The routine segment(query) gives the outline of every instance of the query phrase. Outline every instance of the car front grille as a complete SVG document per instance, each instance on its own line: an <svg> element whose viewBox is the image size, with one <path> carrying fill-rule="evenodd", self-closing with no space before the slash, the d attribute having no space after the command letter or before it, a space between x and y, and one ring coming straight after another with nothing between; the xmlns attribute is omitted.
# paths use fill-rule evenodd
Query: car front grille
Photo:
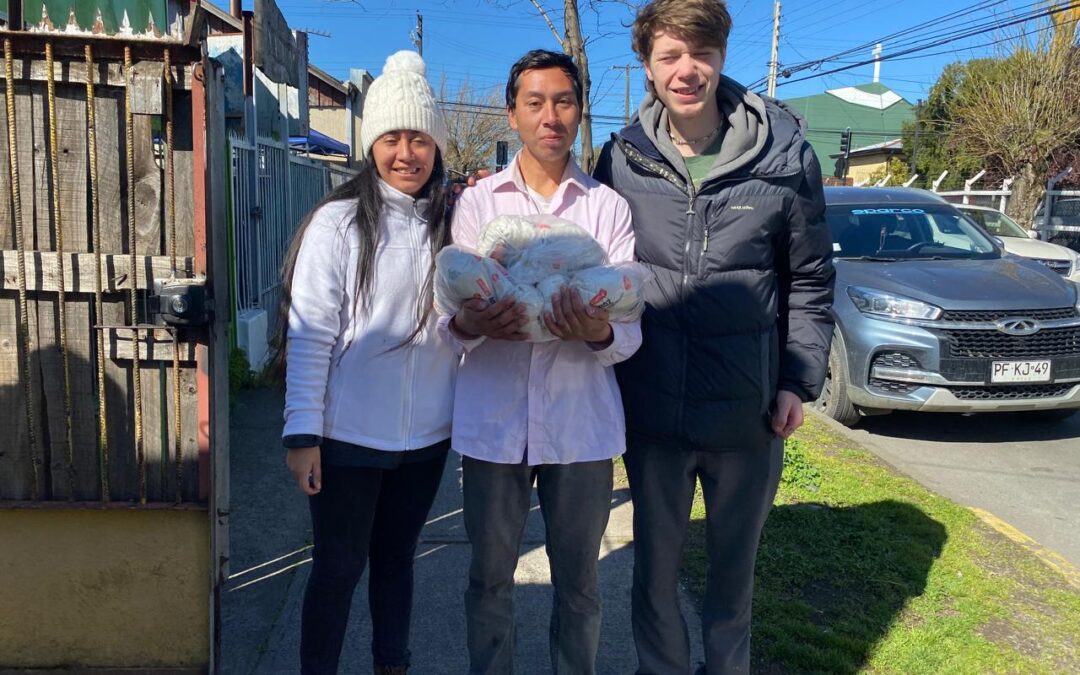
<svg viewBox="0 0 1080 675"><path fill-rule="evenodd" d="M1066 394L1076 383L1069 384L1024 384L982 387L958 387L949 389L957 398L963 400L1018 400L1052 398Z"/></svg>
<svg viewBox="0 0 1080 675"><path fill-rule="evenodd" d="M955 358L1044 358L1054 356L1073 356L1080 355L1080 327L1069 327L1065 328L1045 328L1036 333L1026 336L1010 336L996 330L978 330L946 329L941 331L945 338L948 346L948 357Z"/></svg>
<svg viewBox="0 0 1080 675"><path fill-rule="evenodd" d="M1052 259L1034 259L1035 261L1044 265L1053 271L1061 275L1068 275L1071 265L1070 261L1066 260Z"/></svg>
<svg viewBox="0 0 1080 675"><path fill-rule="evenodd" d="M992 322L1009 317L1023 317L1033 319L1037 321L1045 321L1075 318L1080 315L1076 307L1066 307L1064 308L1033 310L945 310L939 320L943 322L966 323Z"/></svg>

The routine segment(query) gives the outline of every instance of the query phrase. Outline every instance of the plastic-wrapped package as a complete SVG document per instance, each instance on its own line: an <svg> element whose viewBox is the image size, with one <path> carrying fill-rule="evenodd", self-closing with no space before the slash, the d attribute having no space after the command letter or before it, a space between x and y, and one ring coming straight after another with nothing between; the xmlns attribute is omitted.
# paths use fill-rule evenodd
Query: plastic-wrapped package
<svg viewBox="0 0 1080 675"><path fill-rule="evenodd" d="M481 234L478 252L458 245L447 246L436 256L435 303L438 313L447 315L456 313L468 299L480 299L490 305L508 297L525 306L526 325L521 329L532 343L555 340L543 321L543 315L552 311L551 297L565 285L577 290L584 303L608 311L610 320L627 321L638 319L643 311L642 287L652 276L640 263L606 264L606 254L597 242L582 229L566 220L544 215L500 216L489 223Z"/></svg>
<svg viewBox="0 0 1080 675"><path fill-rule="evenodd" d="M513 279L519 283L535 285L554 274L564 274L580 269L602 265L608 260L601 245L584 230L570 221L545 214L534 214L523 216L499 216L488 223L482 231L478 244L479 252L497 260L505 266Z"/></svg>
<svg viewBox="0 0 1080 675"><path fill-rule="evenodd" d="M611 320L622 321L631 321L640 318L644 308L642 288L653 276L641 263L627 262L613 265L600 266L577 271L572 274L569 285L578 291L583 301L588 305L607 310Z"/></svg>
<svg viewBox="0 0 1080 675"><path fill-rule="evenodd" d="M437 254L434 287L435 305L438 312L444 315L454 314L459 310L463 302L470 299L482 299L490 305L498 301L506 288L514 285L507 275L507 271L497 261L462 246L448 245Z"/></svg>
<svg viewBox="0 0 1080 675"><path fill-rule="evenodd" d="M522 284L514 284L504 289L501 299L505 297L513 297L517 303L524 305L525 309L526 324L520 330L527 335L530 342L542 342L558 339L548 331L542 319L542 313L544 305L544 300L540 292L536 287Z"/></svg>
<svg viewBox="0 0 1080 675"><path fill-rule="evenodd" d="M552 304L551 300L552 296L559 292L562 287L569 284L569 278L562 275L553 275L538 283L537 288L543 302L541 318L542 323L543 314L552 312Z"/></svg>

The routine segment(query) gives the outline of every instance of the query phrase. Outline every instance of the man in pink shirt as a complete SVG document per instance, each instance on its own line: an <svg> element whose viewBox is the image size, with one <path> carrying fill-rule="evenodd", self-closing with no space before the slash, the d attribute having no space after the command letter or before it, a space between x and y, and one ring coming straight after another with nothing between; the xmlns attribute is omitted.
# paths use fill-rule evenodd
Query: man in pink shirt
<svg viewBox="0 0 1080 675"><path fill-rule="evenodd" d="M621 399L612 366L630 357L641 343L640 322L609 322L606 312L586 306L576 292L566 289L552 297L552 312L543 319L558 341L539 343L524 342L522 308L507 301L488 307L476 300L466 304L454 317L443 317L439 327L458 342L464 355L456 386L452 447L463 456L464 519L473 551L465 602L471 674L507 674L514 673L513 581L534 481L546 526L546 544L555 596L550 627L550 649L555 673L594 674L601 615L597 581L597 559L609 512L612 487L612 459L625 450L625 424ZM484 225L498 215L548 213L577 223L602 245L613 263L633 260L634 241L628 205L621 197L583 172L570 155L581 115L582 88L576 66L567 55L537 50L527 54L512 67L506 90L509 121L520 137L524 147L507 168L463 193L456 206L452 228L454 243L474 248Z"/></svg>

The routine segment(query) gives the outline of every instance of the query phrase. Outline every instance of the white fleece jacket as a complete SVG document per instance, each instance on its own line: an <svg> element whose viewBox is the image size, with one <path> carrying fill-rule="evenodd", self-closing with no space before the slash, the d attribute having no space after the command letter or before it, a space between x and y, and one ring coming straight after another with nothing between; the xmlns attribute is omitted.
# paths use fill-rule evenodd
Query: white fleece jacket
<svg viewBox="0 0 1080 675"><path fill-rule="evenodd" d="M424 218L427 200L415 200L380 181L383 206L369 307L354 311L358 237L353 223L356 202L340 201L323 206L314 216L304 236L294 270L288 338L284 435L311 434L386 451L403 451L425 447L450 437L455 376L459 358L450 344L438 335L434 311L416 342L394 350L415 328L417 303L431 260Z"/></svg>

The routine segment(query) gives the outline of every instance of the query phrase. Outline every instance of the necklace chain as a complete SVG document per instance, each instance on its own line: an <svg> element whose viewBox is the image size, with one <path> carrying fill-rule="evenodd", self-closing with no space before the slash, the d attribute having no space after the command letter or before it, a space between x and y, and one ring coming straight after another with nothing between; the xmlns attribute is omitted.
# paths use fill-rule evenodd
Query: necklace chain
<svg viewBox="0 0 1080 675"><path fill-rule="evenodd" d="M676 135L670 124L668 126L669 135L672 141L676 145L693 145L713 138L719 131L720 127L718 126L708 133L700 137L691 139L684 139Z"/></svg>

